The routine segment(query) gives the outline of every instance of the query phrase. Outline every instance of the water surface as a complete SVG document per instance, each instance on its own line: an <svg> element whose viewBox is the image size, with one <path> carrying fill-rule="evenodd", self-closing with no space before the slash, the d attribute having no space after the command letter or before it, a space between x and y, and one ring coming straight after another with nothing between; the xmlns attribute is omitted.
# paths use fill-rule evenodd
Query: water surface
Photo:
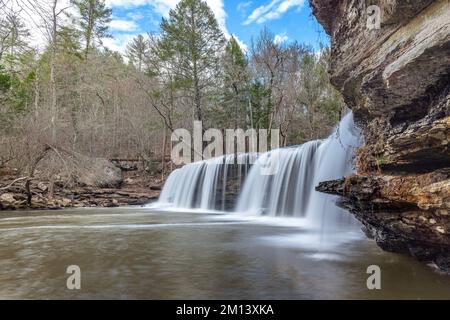
<svg viewBox="0 0 450 320"><path fill-rule="evenodd" d="M247 299L408 299L450 298L450 277L442 275L406 256L383 252L372 241L365 238L357 227L320 231L303 226L299 219L243 219L218 214L186 212L160 212L145 208L114 209L78 209L53 212L33 212L1 213L0 218L0 298L13 299ZM367 266L380 265L382 272L382 290L372 292L366 288ZM79 265L82 274L81 290L68 291L66 268L70 265Z"/></svg>

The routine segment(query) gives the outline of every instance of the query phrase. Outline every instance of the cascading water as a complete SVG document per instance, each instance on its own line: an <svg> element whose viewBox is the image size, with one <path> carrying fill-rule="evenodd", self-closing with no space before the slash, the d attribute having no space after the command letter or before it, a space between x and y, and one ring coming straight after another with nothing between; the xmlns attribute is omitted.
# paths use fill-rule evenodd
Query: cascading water
<svg viewBox="0 0 450 320"><path fill-rule="evenodd" d="M314 188L321 182L341 178L352 173L353 169L352 159L355 149L360 145L361 136L359 130L355 127L352 114L348 114L341 122L328 139L309 142L297 147L274 150L262 155L251 169L239 198L236 211L244 213L272 216L306 217L315 222L323 222L322 215L327 214L327 220L338 219L343 216L339 214L342 209L338 208L335 203L336 197L316 192ZM275 158L277 163L274 174L270 175L264 174L264 167L267 166L268 158Z"/></svg>
<svg viewBox="0 0 450 320"><path fill-rule="evenodd" d="M158 206L167 206L176 208L191 209L216 210L226 211L231 209L235 206L229 198L236 198L239 191L246 177L255 156L251 154L243 154L241 155L229 155L186 165L183 167L172 172L166 182L158 202Z"/></svg>
<svg viewBox="0 0 450 320"><path fill-rule="evenodd" d="M239 155L241 165L234 165L235 156L231 155L186 165L182 168L174 171L167 180L157 205L188 209L221 210L233 209L232 199L238 198L237 204L234 204L234 212L257 215L299 217L307 217L312 221L319 222L323 221L322 215L327 214L327 219L341 219L340 210L335 203L335 197L316 192L314 188L322 181L337 179L352 173L353 169L352 161L354 150L360 145L361 136L353 121L353 116L350 112L341 122L328 139L309 142L299 146L275 150L262 154L251 167L255 154ZM269 175L267 171L267 165L271 160L274 165Z"/></svg>

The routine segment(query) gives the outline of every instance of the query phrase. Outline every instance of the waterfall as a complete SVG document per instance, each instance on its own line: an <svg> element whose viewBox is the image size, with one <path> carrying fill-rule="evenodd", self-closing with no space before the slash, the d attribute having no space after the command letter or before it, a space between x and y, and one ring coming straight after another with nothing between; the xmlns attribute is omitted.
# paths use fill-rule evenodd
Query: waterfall
<svg viewBox="0 0 450 320"><path fill-rule="evenodd" d="M303 216L312 190L314 174L314 158L322 142L320 141L312 141L300 146L290 148L274 150L260 156L251 170L246 183L239 197L236 211L263 215L280 216ZM273 174L268 174L264 172L271 161L276 161Z"/></svg>
<svg viewBox="0 0 450 320"><path fill-rule="evenodd" d="M185 166L172 172L165 184L157 205L177 208L190 209L217 210L225 211L230 210L234 207L233 198L237 198L239 192L250 169L250 165L256 156L252 154L243 154L239 155L229 155L185 165Z"/></svg>
<svg viewBox="0 0 450 320"><path fill-rule="evenodd" d="M322 215L327 214L327 219L339 219L341 210L335 205L335 197L316 192L314 188L322 181L337 179L352 173L353 169L352 162L354 151L361 143L361 134L354 124L351 112L341 122L327 139L308 142L303 145L275 150L259 155L250 154L238 155L240 165L234 164L235 156L229 155L213 159L190 164L174 171L169 177L164 187L157 206L166 206L189 209L219 210L223 211L230 210L244 214L272 216L301 217L307 217L318 222L323 221ZM272 169L267 173L268 164L272 164Z"/></svg>
<svg viewBox="0 0 450 320"><path fill-rule="evenodd" d="M316 192L315 188L319 182L341 178L353 172L353 160L354 151L360 144L361 136L353 121L353 116L350 112L341 122L327 139L309 142L300 146L270 151L259 158L251 169L239 198L236 210L238 212L258 215L300 217L308 217L317 222L321 222L323 213L327 215L327 220L339 218L341 209L336 206L335 202L336 198L332 196ZM264 174L264 167L267 166L268 158L275 158L277 163L274 174L270 175Z"/></svg>

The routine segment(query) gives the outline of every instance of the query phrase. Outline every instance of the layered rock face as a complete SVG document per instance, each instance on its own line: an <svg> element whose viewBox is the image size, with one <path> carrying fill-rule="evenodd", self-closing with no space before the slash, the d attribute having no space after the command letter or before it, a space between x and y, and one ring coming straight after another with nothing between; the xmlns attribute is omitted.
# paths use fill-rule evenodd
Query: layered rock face
<svg viewBox="0 0 450 320"><path fill-rule="evenodd" d="M332 39L332 60L331 75L333 84L341 91L348 105L353 110L358 123L364 128L365 146L359 150L357 158L357 174L338 181L323 182L317 190L342 196L342 205L349 209L364 225L367 233L385 250L410 254L424 261L433 263L443 270L450 272L450 42L450 0L311 0L313 12ZM374 24L379 13L379 27Z"/></svg>

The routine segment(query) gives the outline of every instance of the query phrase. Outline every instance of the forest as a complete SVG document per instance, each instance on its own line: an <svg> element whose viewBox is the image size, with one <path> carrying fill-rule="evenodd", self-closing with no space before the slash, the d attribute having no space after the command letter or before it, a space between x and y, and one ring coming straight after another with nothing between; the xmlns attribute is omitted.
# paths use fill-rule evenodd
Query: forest
<svg viewBox="0 0 450 320"><path fill-rule="evenodd" d="M205 128L279 129L282 146L299 144L309 140L326 137L341 117L345 106L339 93L330 85L328 73L330 49L325 45L314 48L295 42L280 42L268 28L256 35L248 49L244 50L233 36L226 38L206 2L199 0L183 0L160 23L160 31L137 35L128 45L125 53L113 52L105 47L102 40L112 36L109 30L112 13L103 0L74 0L69 7L61 7L61 0L21 2L2 0L0 6L0 168L8 166L22 173L17 176L32 176L37 166L49 179L65 170L68 177L76 174L73 163L68 166L66 156L76 154L88 158L123 159L139 159L145 162L149 174L161 173L165 175L171 168L165 164L170 154L170 134L177 128L192 129L193 120L201 120ZM34 47L30 30L23 20L27 16L37 17L33 21L46 40L45 46L38 48Z"/></svg>

